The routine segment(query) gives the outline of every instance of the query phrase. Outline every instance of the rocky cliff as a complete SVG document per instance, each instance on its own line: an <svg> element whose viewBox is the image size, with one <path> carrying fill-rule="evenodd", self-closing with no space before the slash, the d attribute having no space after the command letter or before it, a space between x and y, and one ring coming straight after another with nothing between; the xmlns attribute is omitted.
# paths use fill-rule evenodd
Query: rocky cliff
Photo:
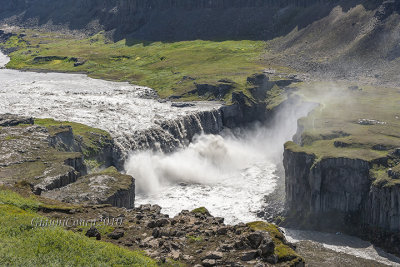
<svg viewBox="0 0 400 267"><path fill-rule="evenodd" d="M346 8L362 3L369 7L373 8L382 1L377 0L361 1L317 0L268 0L264 1L254 0L126 0L119 1L115 0L102 1L90 0L62 0L58 1L46 0L18 0L14 1L0 0L0 17L5 23L17 25L51 27L60 29L60 26L72 29L84 29L95 32L101 29L108 31L113 31L114 38L119 39L128 36L133 39L158 40L218 39L268 39L289 33L295 27L302 28L327 15L334 6L341 5Z"/></svg>
<svg viewBox="0 0 400 267"><path fill-rule="evenodd" d="M284 160L284 165L286 176L286 198L290 221L295 219L297 226L315 228L320 230L343 231L366 237L385 247L396 254L400 253L399 247L400 241L400 187L398 183L382 185L374 183L375 178L371 173L371 169L375 166L373 162L355 158L336 157L326 158L318 158L313 154L302 151L296 144L289 142L285 145Z"/></svg>
<svg viewBox="0 0 400 267"><path fill-rule="evenodd" d="M122 169L129 152L149 149L169 153L174 151L179 148L186 146L192 141L195 136L203 133L208 134L218 134L225 128L229 128L242 127L248 124L258 121L262 122L267 120L273 116L274 112L279 109L279 105L269 111L267 108L267 92L280 81L268 82L268 77L264 74L255 74L262 82L259 84L256 82L248 84L255 86L249 92L254 92L253 97L246 96L243 92L232 92L232 103L229 105L224 105L218 109L214 109L207 111L201 111L172 120L160 121L150 128L145 130L137 131L125 136L116 137L114 140L114 146L112 152L113 163L118 169ZM177 106L182 105L190 105L190 103L172 103ZM300 100L292 98L289 100L294 103Z"/></svg>

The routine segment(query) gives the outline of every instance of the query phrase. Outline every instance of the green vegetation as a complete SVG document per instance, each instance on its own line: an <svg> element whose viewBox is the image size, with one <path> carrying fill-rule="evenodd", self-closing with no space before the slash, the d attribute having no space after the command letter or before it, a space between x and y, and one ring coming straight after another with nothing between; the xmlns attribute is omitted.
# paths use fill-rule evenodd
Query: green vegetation
<svg viewBox="0 0 400 267"><path fill-rule="evenodd" d="M80 234L65 230L60 227L54 227L36 228L31 225L31 220L42 216L35 212L41 204L32 198L24 198L14 192L0 188L0 265L25 266L126 266L157 266L153 260L136 251L130 251L111 244L90 239Z"/></svg>
<svg viewBox="0 0 400 267"><path fill-rule="evenodd" d="M371 177L375 180L375 184L390 186L398 183L388 176L387 171L393 164L388 162L394 149L400 147L400 115L397 111L400 97L396 88L364 86L360 89L354 91L348 88L353 84L341 83L327 83L318 82L314 83L302 83L297 93L307 100L321 104L309 114L306 118L302 118L299 122L300 127L304 130L301 136L302 144L298 145L292 142L285 143L285 148L296 152L304 152L314 156L317 161L326 158L342 157L354 159L361 159L372 163L379 162L371 172Z"/></svg>
<svg viewBox="0 0 400 267"><path fill-rule="evenodd" d="M278 227L273 224L268 223L260 221L256 221L258 222L252 222L247 224L250 228L256 231L265 231L269 233L275 245L275 250L274 252L278 257L279 262L284 261L291 261L291 264L293 264L300 261L301 257L291 248L284 243L285 238L283 234L279 231Z"/></svg>
<svg viewBox="0 0 400 267"><path fill-rule="evenodd" d="M102 148L107 145L111 145L112 139L109 133L103 130L95 128L90 127L86 125L78 123L65 121L57 121L53 119L35 119L34 123L41 126L46 127L51 135L55 135L63 131L68 131L68 128L64 128L61 126L70 126L74 134L82 137L82 152L86 160L93 160L93 157L98 154L101 149ZM98 161L97 165L102 165ZM92 165L96 165L93 161Z"/></svg>
<svg viewBox="0 0 400 267"><path fill-rule="evenodd" d="M387 168L378 165L374 165L374 166L375 167L370 170L370 175L374 180L373 184L378 187L389 187L397 185L400 185L400 179L394 179L388 175L388 171ZM395 168L392 169L396 172Z"/></svg>
<svg viewBox="0 0 400 267"><path fill-rule="evenodd" d="M191 211L191 213L195 213L206 214L210 214L208 210L204 207L200 207L198 208L197 208Z"/></svg>
<svg viewBox="0 0 400 267"><path fill-rule="evenodd" d="M199 40L168 43L169 42L147 42L124 40L114 43L107 40L102 33L86 38L79 38L74 36L57 33L41 33L30 30L23 30L24 36L14 36L2 45L6 48L15 48L19 49L11 54L11 60L6 67L18 69L29 69L86 73L91 77L117 81L125 81L144 86L154 88L162 98L174 95L184 96L186 100L202 99L201 96L186 94L195 88L195 83L215 84L221 79L234 81L235 85L234 91L245 91L248 76L263 69L261 62L261 56L267 46L263 41L205 41Z"/></svg>
<svg viewBox="0 0 400 267"><path fill-rule="evenodd" d="M204 240L201 236L197 236L187 235L186 237L189 241L190 242L200 242Z"/></svg>
<svg viewBox="0 0 400 267"><path fill-rule="evenodd" d="M18 136L8 135L10 136L6 136L4 140L8 141L18 139L20 138Z"/></svg>
<svg viewBox="0 0 400 267"><path fill-rule="evenodd" d="M90 173L100 171L102 167L105 164L102 162L100 162L94 159L84 159L84 163Z"/></svg>

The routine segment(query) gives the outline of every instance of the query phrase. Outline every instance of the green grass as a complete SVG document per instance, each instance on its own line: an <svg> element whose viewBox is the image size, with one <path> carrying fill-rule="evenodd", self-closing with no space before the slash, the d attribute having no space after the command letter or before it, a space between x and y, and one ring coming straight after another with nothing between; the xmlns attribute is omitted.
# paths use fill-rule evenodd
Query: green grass
<svg viewBox="0 0 400 267"><path fill-rule="evenodd" d="M35 228L31 224L32 219L40 217L35 211L41 203L31 199L24 198L11 191L0 189L0 265L5 266L157 266L155 261L145 256L140 252L127 250L111 244L87 238L81 234L71 232L58 227L53 227Z"/></svg>
<svg viewBox="0 0 400 267"><path fill-rule="evenodd" d="M326 157L339 156L364 159L369 161L385 156L395 148L400 146L400 120L397 106L400 100L400 96L396 88L392 88L365 86L361 86L362 91L351 91L347 87L354 84L340 83L303 83L297 93L307 100L320 103L320 106L310 113L307 118L303 118L299 121L299 125L304 128L302 139L303 144L302 148L295 148L292 144L290 148L312 152L320 157ZM385 122L385 124L367 125L362 125L358 123L358 119L367 119ZM376 145L380 145L386 149L378 149Z"/></svg>
<svg viewBox="0 0 400 267"><path fill-rule="evenodd" d="M398 179L394 179L388 175L388 169L381 166L379 166L375 165L370 171L370 176L374 179L373 184L378 187L383 187L400 186L400 180ZM392 169L396 171L396 167Z"/></svg>
<svg viewBox="0 0 400 267"><path fill-rule="evenodd" d="M4 140L8 141L13 140L19 139L21 137L10 135L8 136L6 136Z"/></svg>
<svg viewBox="0 0 400 267"><path fill-rule="evenodd" d="M395 148L400 147L400 114L397 109L400 101L400 95L397 88L376 87L364 85L359 87L363 90L352 91L347 88L355 84L343 83L314 82L316 83L303 83L296 93L300 95L307 100L321 104L305 118L299 119L299 126L304 129L301 137L302 141L301 146L291 142L285 143L285 148L292 151L313 154L317 161L322 159L340 157L363 160L373 163L381 159L388 158ZM392 186L398 183L387 175L387 171L391 164L382 164L371 170L371 177L374 181L374 185ZM361 119L375 120L383 123L365 125L357 122Z"/></svg>
<svg viewBox="0 0 400 267"><path fill-rule="evenodd" d="M198 100L199 96L185 94L196 87L194 83L216 83L221 79L229 79L236 83L236 91L243 91L246 86L246 78L253 73L260 72L263 68L260 59L266 47L266 43L261 41L206 41L200 40L176 42L147 42L123 40L113 43L105 39L102 33L82 39L69 35L50 33L40 33L30 30L24 30L25 37L13 37L2 46L9 47L17 47L19 50L11 54L11 60L6 67L18 69L30 69L87 73L91 77L117 81L125 81L154 88L162 98L174 95L185 95L183 99L192 100ZM54 60L44 61L35 59L36 57L58 56ZM85 64L74 67L74 61L70 58L76 58ZM185 75L194 79L184 79Z"/></svg>

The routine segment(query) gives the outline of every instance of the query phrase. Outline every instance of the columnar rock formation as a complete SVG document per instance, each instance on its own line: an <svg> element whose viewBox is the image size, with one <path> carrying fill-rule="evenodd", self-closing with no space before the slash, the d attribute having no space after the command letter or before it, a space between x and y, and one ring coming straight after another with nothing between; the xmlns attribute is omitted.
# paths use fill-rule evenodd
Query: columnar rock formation
<svg viewBox="0 0 400 267"><path fill-rule="evenodd" d="M341 230L368 237L393 252L399 253L400 235L400 183L381 185L373 183L373 178L370 173L373 163L361 159L343 158L327 158L317 159L315 155L295 150L289 142L285 147L284 158L284 164L286 175L286 197L289 216L304 223L303 226L311 225L320 229Z"/></svg>

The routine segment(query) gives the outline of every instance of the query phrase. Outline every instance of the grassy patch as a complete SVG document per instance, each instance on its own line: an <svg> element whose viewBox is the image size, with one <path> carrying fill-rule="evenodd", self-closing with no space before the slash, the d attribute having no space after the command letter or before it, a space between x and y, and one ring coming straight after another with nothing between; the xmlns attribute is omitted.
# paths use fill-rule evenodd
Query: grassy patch
<svg viewBox="0 0 400 267"><path fill-rule="evenodd" d="M400 180L398 179L394 179L388 175L388 171L387 168L380 166L373 166L375 167L370 170L370 176L371 176L373 180L373 184L378 187L389 187L393 186L400 185Z"/></svg>
<svg viewBox="0 0 400 267"><path fill-rule="evenodd" d="M320 103L320 106L310 113L307 117L300 120L299 124L304 130L302 137L303 146L297 147L293 144L288 144L291 149L313 153L319 157L340 157L357 158L370 161L387 156L395 148L400 146L400 114L397 107L400 100L400 95L396 88L392 88L365 86L359 87L363 90L356 91L348 89L351 84L343 83L305 83L301 84L297 93L307 100ZM359 123L363 120L369 123Z"/></svg>
<svg viewBox="0 0 400 267"><path fill-rule="evenodd" d="M31 224L32 219L40 217L35 211L39 203L31 199L26 199L11 191L0 189L0 265L27 266L126 266L157 266L153 260L145 256L140 252L127 250L111 244L90 239L80 234L65 230L59 227L34 228Z"/></svg>
<svg viewBox="0 0 400 267"><path fill-rule="evenodd" d="M204 207L201 207L197 208L191 211L191 213L207 214L210 214L208 210Z"/></svg>
<svg viewBox="0 0 400 267"><path fill-rule="evenodd" d="M238 92L244 90L246 85L246 78L250 75L263 69L260 59L266 47L265 41L205 41L199 40L168 43L169 42L147 42L123 40L116 43L108 42L102 33L91 37L82 39L69 35L50 33L40 33L30 30L24 30L25 37L12 37L3 47L17 47L17 51L11 54L11 61L6 66L17 69L31 69L74 72L85 72L91 77L117 81L125 81L154 88L162 98L174 95L183 95L195 88L195 83L215 83L221 79L228 79L236 83ZM184 95L187 100L199 99L198 96ZM83 64L77 66L75 58Z"/></svg>
<svg viewBox="0 0 400 267"><path fill-rule="evenodd" d="M189 241L190 242L200 242L204 240L203 237L199 236L197 236L187 235L186 237Z"/></svg>

